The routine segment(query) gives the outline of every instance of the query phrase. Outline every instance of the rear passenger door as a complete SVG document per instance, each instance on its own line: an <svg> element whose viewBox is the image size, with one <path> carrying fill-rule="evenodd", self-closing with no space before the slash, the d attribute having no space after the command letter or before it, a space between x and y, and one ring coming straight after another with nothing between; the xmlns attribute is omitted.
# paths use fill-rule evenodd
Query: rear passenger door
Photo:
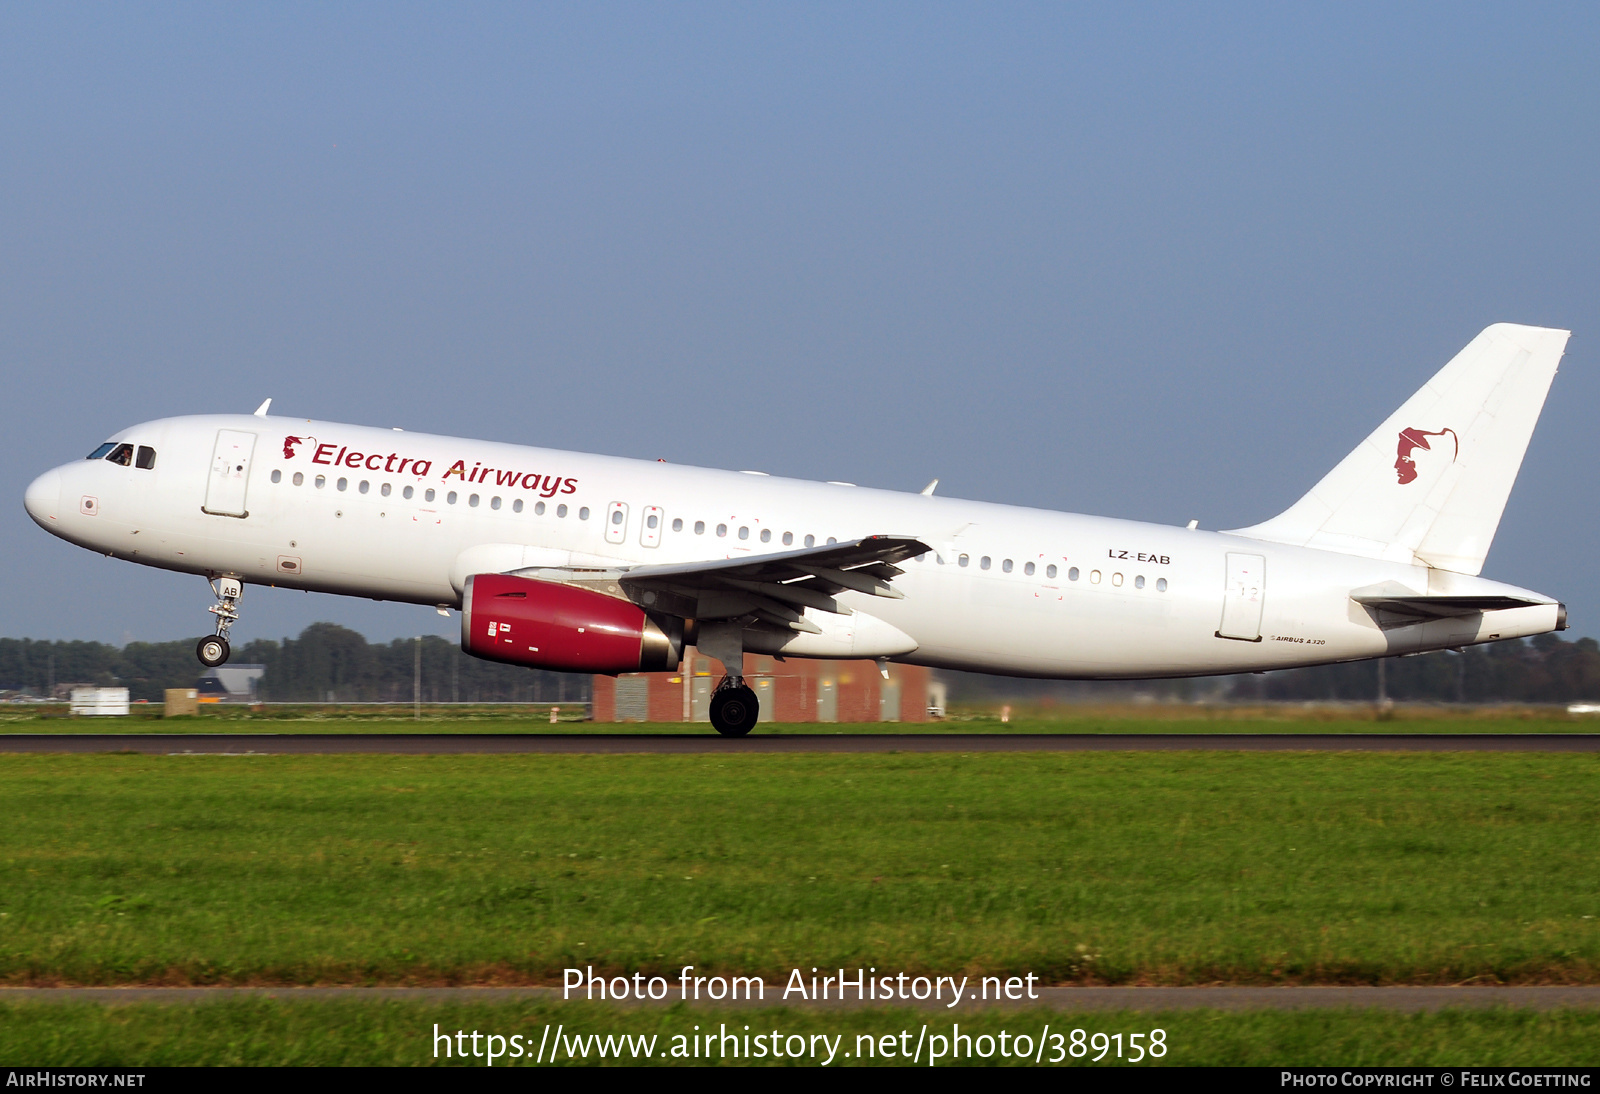
<svg viewBox="0 0 1600 1094"><path fill-rule="evenodd" d="M1226 557L1225 596L1221 621L1216 633L1217 637L1256 642L1261 641L1260 626L1264 602L1264 575L1265 561L1264 556L1229 552Z"/></svg>

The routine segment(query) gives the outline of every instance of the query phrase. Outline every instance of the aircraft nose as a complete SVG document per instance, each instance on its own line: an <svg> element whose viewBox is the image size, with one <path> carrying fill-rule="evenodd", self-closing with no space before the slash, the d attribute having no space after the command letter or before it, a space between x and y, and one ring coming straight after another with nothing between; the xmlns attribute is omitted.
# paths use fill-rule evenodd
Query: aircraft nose
<svg viewBox="0 0 1600 1094"><path fill-rule="evenodd" d="M55 521L58 513L61 488L61 476L58 470L53 469L39 476L28 486L25 496L25 506L30 516L43 527L50 528Z"/></svg>

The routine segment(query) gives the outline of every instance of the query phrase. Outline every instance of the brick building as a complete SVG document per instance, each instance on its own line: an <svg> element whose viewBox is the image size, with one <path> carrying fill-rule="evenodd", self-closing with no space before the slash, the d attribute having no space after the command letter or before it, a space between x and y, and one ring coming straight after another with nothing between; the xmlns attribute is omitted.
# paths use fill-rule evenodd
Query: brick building
<svg viewBox="0 0 1600 1094"><path fill-rule="evenodd" d="M744 678L760 700L760 722L926 722L933 682L931 671L925 667L891 664L885 681L873 661L826 661L792 658L780 662L771 656L747 654L744 659ZM592 716L595 722L709 722L710 697L721 675L721 665L691 648L686 651L679 672L594 676Z"/></svg>

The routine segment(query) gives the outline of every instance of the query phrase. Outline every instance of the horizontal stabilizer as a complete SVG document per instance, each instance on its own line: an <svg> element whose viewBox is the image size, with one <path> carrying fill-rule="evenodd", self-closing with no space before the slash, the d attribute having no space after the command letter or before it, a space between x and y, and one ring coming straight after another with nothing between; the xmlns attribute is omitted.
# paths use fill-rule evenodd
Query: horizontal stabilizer
<svg viewBox="0 0 1600 1094"><path fill-rule="evenodd" d="M1462 617L1494 611L1535 606L1546 602L1528 598L1498 595L1464 596L1399 596L1383 594L1352 594L1351 599L1363 606L1402 615L1414 616L1420 619Z"/></svg>

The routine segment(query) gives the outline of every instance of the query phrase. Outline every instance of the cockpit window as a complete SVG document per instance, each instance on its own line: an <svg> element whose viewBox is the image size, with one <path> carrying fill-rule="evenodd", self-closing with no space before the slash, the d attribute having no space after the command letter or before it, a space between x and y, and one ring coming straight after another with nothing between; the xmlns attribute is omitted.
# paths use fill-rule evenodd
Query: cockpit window
<svg viewBox="0 0 1600 1094"><path fill-rule="evenodd" d="M136 467L140 469L154 469L156 460L156 452L152 447L140 445L137 450Z"/></svg>
<svg viewBox="0 0 1600 1094"><path fill-rule="evenodd" d="M88 455L85 459L92 460L102 459L116 447L116 442L105 442Z"/></svg>
<svg viewBox="0 0 1600 1094"><path fill-rule="evenodd" d="M106 458L110 462L126 467L132 464L134 452L134 445L124 443L116 446Z"/></svg>

